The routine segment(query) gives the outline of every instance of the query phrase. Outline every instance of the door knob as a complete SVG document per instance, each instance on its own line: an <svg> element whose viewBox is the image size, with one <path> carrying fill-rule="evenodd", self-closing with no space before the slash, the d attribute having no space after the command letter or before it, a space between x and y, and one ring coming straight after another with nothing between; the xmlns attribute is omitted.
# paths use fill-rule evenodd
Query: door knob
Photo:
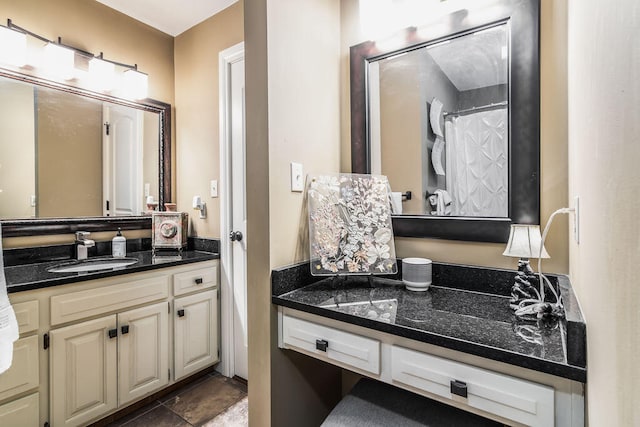
<svg viewBox="0 0 640 427"><path fill-rule="evenodd" d="M239 231L232 231L229 236L231 241L241 241L243 237L243 234Z"/></svg>

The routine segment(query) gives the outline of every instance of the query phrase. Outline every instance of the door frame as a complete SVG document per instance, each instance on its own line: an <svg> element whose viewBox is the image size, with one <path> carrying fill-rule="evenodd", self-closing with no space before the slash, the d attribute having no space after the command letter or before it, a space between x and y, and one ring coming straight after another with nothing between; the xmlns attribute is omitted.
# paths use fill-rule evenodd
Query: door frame
<svg viewBox="0 0 640 427"><path fill-rule="evenodd" d="M228 237L231 231L231 145L231 133L228 110L231 98L230 85L230 68L233 63L244 60L244 41L219 52L219 123L220 135L219 139L220 151L220 182L219 186L220 208L220 262L221 292L221 360L216 369L222 374L229 377L233 376L235 372L234 358L235 358L233 327L234 298L232 285L231 242Z"/></svg>

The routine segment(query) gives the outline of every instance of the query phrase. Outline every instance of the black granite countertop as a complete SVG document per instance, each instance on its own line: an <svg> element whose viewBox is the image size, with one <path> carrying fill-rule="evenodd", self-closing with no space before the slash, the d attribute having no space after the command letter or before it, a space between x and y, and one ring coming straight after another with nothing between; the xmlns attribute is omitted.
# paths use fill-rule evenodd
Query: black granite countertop
<svg viewBox="0 0 640 427"><path fill-rule="evenodd" d="M427 292L414 292L406 290L399 276L375 277L371 280L361 276L327 278L310 276L308 262L272 271L272 303L396 335L586 383L585 346L585 325L576 303L567 278L563 276L551 276L565 300L565 309L569 311L565 320L548 323L527 322L517 319L509 307L509 289L515 272L446 264L434 264L433 283ZM573 335L568 340L567 330Z"/></svg>
<svg viewBox="0 0 640 427"><path fill-rule="evenodd" d="M35 248L9 249L4 251L4 258L5 266L4 271L7 284L7 292L11 293L98 279L180 265L205 261L219 258L219 254L211 250L217 250L217 242L200 239L195 242L191 241L186 251L159 252L157 256L153 256L148 239L133 240L127 242L128 253L126 257L136 259L136 263L129 266L91 272L77 272L55 273L47 271L53 267L74 262L69 253L72 249L72 245L47 246ZM105 253L110 246L99 241L96 248L92 248L90 260L101 257L108 257Z"/></svg>

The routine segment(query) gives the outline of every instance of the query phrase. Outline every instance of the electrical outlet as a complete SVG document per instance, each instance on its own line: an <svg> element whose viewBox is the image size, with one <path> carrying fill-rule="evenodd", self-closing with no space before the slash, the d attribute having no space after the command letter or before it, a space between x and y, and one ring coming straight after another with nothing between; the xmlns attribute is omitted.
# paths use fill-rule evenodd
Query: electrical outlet
<svg viewBox="0 0 640 427"><path fill-rule="evenodd" d="M575 196L574 201L574 239L577 244L581 243L580 242L579 237L579 218L580 220L579 211L579 196Z"/></svg>
<svg viewBox="0 0 640 427"><path fill-rule="evenodd" d="M291 192L304 192L304 183L303 166L299 163L291 162Z"/></svg>
<svg viewBox="0 0 640 427"><path fill-rule="evenodd" d="M218 181L216 180L211 180L210 183L210 195L213 199L214 198L218 197Z"/></svg>

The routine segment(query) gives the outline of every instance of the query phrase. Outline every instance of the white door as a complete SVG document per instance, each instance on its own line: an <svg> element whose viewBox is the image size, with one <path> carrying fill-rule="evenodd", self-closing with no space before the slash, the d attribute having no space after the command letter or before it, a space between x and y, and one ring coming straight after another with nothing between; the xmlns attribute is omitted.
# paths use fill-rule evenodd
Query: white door
<svg viewBox="0 0 640 427"><path fill-rule="evenodd" d="M244 132L244 60L231 63L231 135L232 209L232 231L235 235L231 236L232 242L232 261L234 305L233 320L235 361L234 359L235 375L248 380L247 312L246 277L246 214L245 197L246 193L245 180L245 166L246 162Z"/></svg>
<svg viewBox="0 0 640 427"><path fill-rule="evenodd" d="M103 207L105 216L139 215L142 210L142 168L138 166L142 164L142 121L143 115L142 111L115 105L105 105L103 111L104 124L103 135Z"/></svg>
<svg viewBox="0 0 640 427"><path fill-rule="evenodd" d="M222 287L223 329L223 340L226 351L222 370L225 375L248 379L247 311L246 254L247 241L246 230L246 196L245 179L246 175L244 89L244 45L241 43L220 53L220 75L221 147L222 151L221 162L222 179L221 206L221 229L224 237L221 242Z"/></svg>

